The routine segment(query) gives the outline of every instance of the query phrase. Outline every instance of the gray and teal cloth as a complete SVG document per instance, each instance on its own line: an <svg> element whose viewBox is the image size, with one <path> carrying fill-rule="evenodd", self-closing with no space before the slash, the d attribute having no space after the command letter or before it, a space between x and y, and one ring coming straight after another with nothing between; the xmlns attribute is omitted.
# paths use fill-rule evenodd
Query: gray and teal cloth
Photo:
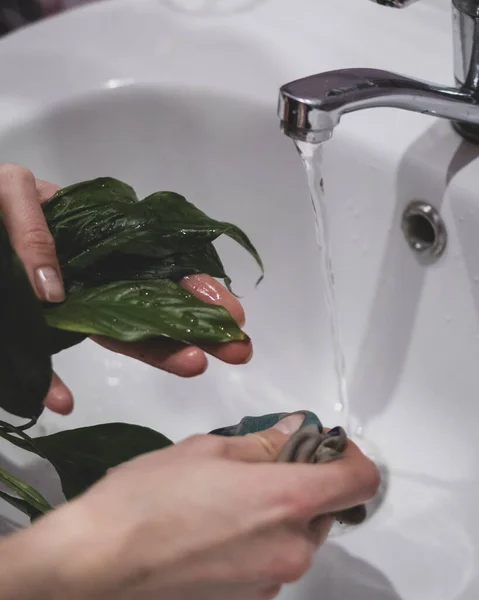
<svg viewBox="0 0 479 600"><path fill-rule="evenodd" d="M278 462L319 464L339 459L344 452L347 442L347 435L343 428L337 427L325 432L319 419L315 414L307 411L300 411L305 417L300 429L291 436L283 448L278 458ZM263 431L272 427L282 419L290 415L292 413L276 413L255 417L247 416L235 425L214 430L210 434L225 436L242 436ZM366 508L363 504L340 512L334 515L337 521L344 524L355 525L362 523L366 517Z"/></svg>

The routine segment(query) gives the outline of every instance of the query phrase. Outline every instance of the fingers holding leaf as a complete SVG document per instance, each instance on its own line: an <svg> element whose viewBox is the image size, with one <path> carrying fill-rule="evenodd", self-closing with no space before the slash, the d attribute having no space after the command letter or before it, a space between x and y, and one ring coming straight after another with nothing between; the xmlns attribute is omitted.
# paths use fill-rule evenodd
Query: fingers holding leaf
<svg viewBox="0 0 479 600"><path fill-rule="evenodd" d="M4 402L2 406L20 416L35 417L43 404L65 415L72 409L72 398L67 388L55 377L50 388L52 374L50 355L79 343L88 336L94 337L104 346L165 370L186 377L202 373L207 367L206 352L227 363L240 364L248 361L252 354L251 342L241 328L244 323L244 311L236 298L213 278L223 279L228 287L230 282L213 242L222 235L228 236L247 250L263 271L261 259L248 237L237 226L212 219L181 196L172 192L158 192L140 202L130 186L116 179L101 178L60 189L22 170L21 184L9 183L0 190L4 220L12 242L25 262L27 271L34 284L38 260L50 252L52 268L43 274L42 285L51 291L55 282L46 276L53 270L58 275L61 271L66 289L66 298L63 302L37 304L30 298L28 306L36 309L36 325L40 333L35 338L45 351L40 352L31 345L22 349L25 360L37 362L28 369L35 377L12 380L11 403ZM30 214L30 223L40 223L48 239L43 251L27 253L28 245L22 245L21 228L11 226L14 214ZM18 321L21 292L2 312L5 325L13 321L8 309L15 307ZM34 405L17 409L12 403L18 396ZM7 275L11 262L3 261L2 272ZM4 238L4 258L12 250ZM11 202L14 196L20 198L20 209ZM15 372L11 369L6 369L6 380ZM15 386L24 388L19 394Z"/></svg>
<svg viewBox="0 0 479 600"><path fill-rule="evenodd" d="M187 346L181 343L166 339L149 340L144 342L126 343L109 338L101 337L94 337L96 341L106 348L182 377L193 377L201 374L206 370L208 363L205 352L210 354L225 362L232 364L242 364L248 361L252 355L252 345L249 339L227 343L204 345L201 350L198 346ZM181 282L182 287L193 294L199 299L210 304L224 306L239 325L244 324L244 312L239 302L225 287L208 275L203 274L186 277Z"/></svg>
<svg viewBox="0 0 479 600"><path fill-rule="evenodd" d="M107 349L125 356L139 360L144 363L167 372L181 377L190 378L204 373L208 366L208 362L205 353L198 347L185 345L181 343L170 340L151 340L143 342L129 343L122 342L113 339L100 336L96 336L92 339Z"/></svg>
<svg viewBox="0 0 479 600"><path fill-rule="evenodd" d="M202 274L200 275L193 275L183 278L181 285L186 289L190 291L205 302L213 304L217 304L225 307L241 328L244 327L246 318L243 307L237 298L228 290L222 285L210 276ZM252 358L253 352L252 342L248 338L243 341L235 341L225 344L202 344L201 347L209 354L224 362L237 365L247 363Z"/></svg>
<svg viewBox="0 0 479 600"><path fill-rule="evenodd" d="M194 274L185 277L181 280L180 285L205 302L213 304L217 304L225 307L241 328L244 327L246 320L244 309L238 299L227 289L211 276L207 274Z"/></svg>

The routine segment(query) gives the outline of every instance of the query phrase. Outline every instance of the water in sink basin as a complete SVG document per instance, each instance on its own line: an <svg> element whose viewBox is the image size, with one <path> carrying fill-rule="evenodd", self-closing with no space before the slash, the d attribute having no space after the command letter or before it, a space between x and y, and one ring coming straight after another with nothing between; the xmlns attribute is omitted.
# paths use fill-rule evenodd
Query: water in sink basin
<svg viewBox="0 0 479 600"><path fill-rule="evenodd" d="M56 367L77 395L77 410L68 418L46 415L42 427L48 431L114 420L134 422L160 429L175 439L237 421L243 414L306 408L316 411L328 425L338 418L330 399L337 395L329 335L318 337L318 332L328 332L325 301L317 275L317 250L306 179L289 141L280 133L273 107L199 90L149 87L111 90L80 99L32 117L20 127L0 130L0 158L28 165L39 176L63 184L107 174L127 180L143 195L161 188L178 190L214 216L235 221L252 236L266 262L266 279L256 292L254 265L230 244L222 249L248 313L247 329L255 342L256 358L244 368L232 368L212 362L210 372L195 381L181 381L107 352L89 342L57 357ZM457 290L468 290L466 272L456 256L460 240L450 224L450 252L433 270L420 270L398 228L401 205L417 196L433 201L445 192L435 174L428 176L423 163L414 160L398 174L395 167L365 144L356 143L340 130L328 144L323 166L331 211L331 236L344 349L351 372L351 404L365 428L365 435L378 445L391 470L388 498L376 516L355 532L327 544L310 576L284 592L282 600L445 600L474 599L479 529L475 500L479 495L476 448L470 448L479 414L473 391L479 387L477 367L479 343L470 324L476 318L469 296ZM12 453L12 471L33 482L51 501L59 500L58 487L50 472ZM448 129L434 128L423 141L429 156L432 148L441 150L441 169L455 149ZM451 206L468 214L468 193L455 189ZM471 258L478 251L474 235L465 236ZM446 200L444 217L449 225L455 217ZM478 224L473 214L461 226L473 230ZM460 423L461 435L449 434L451 423ZM457 367L452 366L450 354L458 357Z"/></svg>

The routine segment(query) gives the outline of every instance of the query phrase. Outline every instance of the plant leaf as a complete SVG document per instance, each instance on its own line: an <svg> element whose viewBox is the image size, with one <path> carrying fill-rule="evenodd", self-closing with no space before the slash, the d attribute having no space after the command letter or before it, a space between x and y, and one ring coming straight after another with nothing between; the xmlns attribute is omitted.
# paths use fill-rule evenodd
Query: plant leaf
<svg viewBox="0 0 479 600"><path fill-rule="evenodd" d="M32 506L26 501L16 497L10 495L0 490L0 498L19 510L30 518L32 521L45 513L43 513Z"/></svg>
<svg viewBox="0 0 479 600"><path fill-rule="evenodd" d="M205 303L170 280L143 280L114 282L93 288L86 288L73 294L62 304L54 305L45 309L46 320L51 327L92 335L101 335L127 342L140 341L162 336L187 343L221 343L235 340L242 341L248 339L231 315L224 307Z"/></svg>
<svg viewBox="0 0 479 600"><path fill-rule="evenodd" d="M173 443L161 434L147 427L123 423L108 423L99 425L64 431L47 436L33 438L30 444L22 439L17 445L31 452L34 452L49 460L56 470L61 480L63 492L68 500L82 493L107 473L109 469L132 459L140 455L167 447Z"/></svg>
<svg viewBox="0 0 479 600"><path fill-rule="evenodd" d="M169 224L173 229L173 241L177 243L178 251L190 251L189 248L201 247L205 238L211 243L222 235L226 235L235 241L251 254L261 269L262 277L264 273L264 267L261 257L247 235L237 226L227 222L218 221L209 217L202 211L179 194L167 191L163 191L151 195L143 201L152 212L160 213L165 224Z"/></svg>
<svg viewBox="0 0 479 600"><path fill-rule="evenodd" d="M0 221L0 387L0 406L12 414L25 418L39 417L43 410L43 401L48 391L52 375L51 360L46 341L48 332L41 304L36 297L21 262L12 249L3 223Z"/></svg>
<svg viewBox="0 0 479 600"><path fill-rule="evenodd" d="M4 469L0 467L0 482L6 486L18 496L22 500L35 510L43 514L53 509L43 496L31 486L27 484Z"/></svg>
<svg viewBox="0 0 479 600"><path fill-rule="evenodd" d="M111 468L128 461L142 454L165 448L173 444L168 438L152 429L142 426L124 423L108 423L64 431L34 438L8 424L0 428L0 436L22 449L49 461L56 470L61 480L62 488L66 498L69 499L83 492L97 481Z"/></svg>
<svg viewBox="0 0 479 600"><path fill-rule="evenodd" d="M6 427L2 425L0 428L0 437L6 440L19 448L35 454L40 457L45 458L40 449L36 447L34 439L24 432L10 425L4 424L8 426Z"/></svg>
<svg viewBox="0 0 479 600"><path fill-rule="evenodd" d="M101 177L95 179L70 185L59 190L43 205L45 209L44 213L52 218L66 215L75 216L75 210L80 199L82 204L94 204L109 202L118 202L135 203L139 201L134 189L129 185L117 179L109 177Z"/></svg>
<svg viewBox="0 0 479 600"><path fill-rule="evenodd" d="M73 293L83 286L100 285L104 283L121 280L134 280L167 279L178 280L187 275L198 273L205 273L219 279L229 280L221 260L216 250L211 243L193 253L186 255L182 254L172 255L161 259L145 257L140 255L127 255L119 253L115 253L97 262L91 268L78 270L77 278L67 282L67 294ZM74 271L71 276L75 277Z"/></svg>
<svg viewBox="0 0 479 600"><path fill-rule="evenodd" d="M123 207L137 203L138 199L133 189L128 185L116 179L105 177L79 183L61 189L46 202L41 205L51 232L55 240L56 250L62 269L66 266L69 257L75 253L79 247L84 251L100 237L107 236L114 221L118 219L118 211L113 208L117 204Z"/></svg>
<svg viewBox="0 0 479 600"><path fill-rule="evenodd" d="M127 185L117 180L104 178L75 185L60 191L43 205L44 214L55 240L57 252L63 272L68 276L71 269L76 270L92 266L98 261L113 253L134 254L154 258L162 258L176 254L190 254L210 243L223 234L235 240L253 256L263 272L263 265L258 253L248 237L237 226L212 219L180 195L172 192L158 192L137 203L130 196L124 201L118 190Z"/></svg>

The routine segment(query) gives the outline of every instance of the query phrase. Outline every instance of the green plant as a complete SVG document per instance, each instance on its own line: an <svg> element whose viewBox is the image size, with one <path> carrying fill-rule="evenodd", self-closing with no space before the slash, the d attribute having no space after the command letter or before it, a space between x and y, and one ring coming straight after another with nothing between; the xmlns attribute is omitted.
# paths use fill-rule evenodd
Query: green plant
<svg viewBox="0 0 479 600"><path fill-rule="evenodd" d="M177 281L188 274L205 273L224 280L229 288L231 283L213 243L221 235L229 236L249 252L264 272L261 259L247 236L236 226L210 218L183 197L173 192L158 192L140 201L131 187L115 178L100 178L63 188L43 205L44 214L54 238L66 289L66 301L57 305L42 305L37 299L20 261L12 249L4 225L0 224L0 406L11 414L30 420L23 428L0 421L0 437L49 461L57 471L67 500L83 492L111 468L140 454L165 447L173 443L163 435L148 428L122 423L112 423L66 431L47 436L32 438L24 432L40 418L52 375L52 355L79 343L90 335L98 334L130 342L162 337L189 344L221 343L249 339L225 308L204 303L181 287ZM0 468L0 482L15 495L0 492L0 497L33 518L52 509L47 501L32 487Z"/></svg>

